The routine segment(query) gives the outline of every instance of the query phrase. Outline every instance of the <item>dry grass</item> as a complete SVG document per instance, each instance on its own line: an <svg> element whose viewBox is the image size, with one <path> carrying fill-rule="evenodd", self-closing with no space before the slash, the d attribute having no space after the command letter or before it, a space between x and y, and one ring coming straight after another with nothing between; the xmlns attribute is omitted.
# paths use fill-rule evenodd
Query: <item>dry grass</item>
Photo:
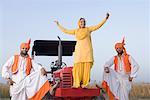
<svg viewBox="0 0 150 100"><path fill-rule="evenodd" d="M132 100L150 100L150 83L134 83L133 85L132 83L132 88L129 95L129 99ZM101 95L105 96L106 98L107 96L104 91L103 94L101 90Z"/></svg>
<svg viewBox="0 0 150 100"><path fill-rule="evenodd" d="M139 84L134 84L132 85L132 89L129 96L130 98L130 100L150 100L150 84L148 83L139 83L141 84L137 83ZM0 98L9 98L9 86L4 84L0 84ZM92 86L90 87L94 87L96 86Z"/></svg>
<svg viewBox="0 0 150 100"><path fill-rule="evenodd" d="M134 100L132 99L131 98L139 98L143 99L141 98L145 99L143 98L150 98L150 84L146 83L141 83L139 84L134 84L132 85L132 89L129 96L130 96L130 98L131 100ZM150 100L150 99L149 99L149 100Z"/></svg>
<svg viewBox="0 0 150 100"><path fill-rule="evenodd" d="M1 84L0 82L0 98L9 98L9 86L4 84Z"/></svg>

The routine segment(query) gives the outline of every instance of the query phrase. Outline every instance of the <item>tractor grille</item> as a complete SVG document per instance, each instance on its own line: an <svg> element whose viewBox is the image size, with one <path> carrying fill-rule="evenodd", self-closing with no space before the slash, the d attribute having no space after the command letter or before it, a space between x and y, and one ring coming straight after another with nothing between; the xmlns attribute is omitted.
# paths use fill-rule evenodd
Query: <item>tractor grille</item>
<svg viewBox="0 0 150 100"><path fill-rule="evenodd" d="M54 72L53 77L54 78L54 82L55 82L55 79L59 78L61 80L59 86L60 88L71 88L73 83L73 77L72 77L72 67L65 67L65 68L59 70ZM54 84L55 84L55 83Z"/></svg>
<svg viewBox="0 0 150 100"><path fill-rule="evenodd" d="M68 88L72 87L73 80L72 79L72 72L71 71L69 72L62 72L60 76L61 76L61 87L64 88Z"/></svg>

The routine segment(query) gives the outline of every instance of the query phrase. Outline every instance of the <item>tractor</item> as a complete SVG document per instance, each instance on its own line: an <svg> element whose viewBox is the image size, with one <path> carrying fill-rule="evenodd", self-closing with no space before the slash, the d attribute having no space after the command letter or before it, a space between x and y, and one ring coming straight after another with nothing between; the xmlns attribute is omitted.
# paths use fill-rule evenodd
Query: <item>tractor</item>
<svg viewBox="0 0 150 100"><path fill-rule="evenodd" d="M32 57L39 56L58 56L58 59L50 64L50 68L51 70L46 73L51 74L52 78L53 79L49 80L50 84L54 85L59 78L60 81L58 87L56 88L54 96L51 98L54 100L93 100L92 98L100 95L100 88L82 89L84 88L72 88L73 82L73 77L72 72L73 66L67 66L67 64L66 63L62 61L62 56L72 56L75 48L76 41L62 41L58 35L58 40L35 40L32 49Z"/></svg>

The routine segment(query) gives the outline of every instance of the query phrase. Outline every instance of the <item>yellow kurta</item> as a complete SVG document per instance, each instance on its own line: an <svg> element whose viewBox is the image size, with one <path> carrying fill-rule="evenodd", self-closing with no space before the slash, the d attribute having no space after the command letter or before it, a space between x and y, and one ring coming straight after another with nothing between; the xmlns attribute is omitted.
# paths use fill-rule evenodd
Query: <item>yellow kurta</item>
<svg viewBox="0 0 150 100"><path fill-rule="evenodd" d="M84 87L88 86L90 79L90 71L94 61L93 56L93 51L91 37L91 32L92 32L98 29L105 23L107 19L105 18L102 22L95 26L85 27L86 28L81 28L70 30L65 29L64 27L59 24L58 25L59 27L64 33L68 34L75 35L77 41L76 43L75 50L73 56L74 54L74 59L73 76L73 87L77 88L81 86L82 88L86 88Z"/></svg>
<svg viewBox="0 0 150 100"><path fill-rule="evenodd" d="M93 56L93 51L91 37L91 32L92 32L98 29L105 23L107 19L105 18L104 20L97 25L88 27L75 29L71 30L66 29L62 26L59 23L58 25L61 30L62 31L67 34L75 35L77 42L75 48L74 55L73 53L74 57L74 63L87 62L92 62L94 61Z"/></svg>

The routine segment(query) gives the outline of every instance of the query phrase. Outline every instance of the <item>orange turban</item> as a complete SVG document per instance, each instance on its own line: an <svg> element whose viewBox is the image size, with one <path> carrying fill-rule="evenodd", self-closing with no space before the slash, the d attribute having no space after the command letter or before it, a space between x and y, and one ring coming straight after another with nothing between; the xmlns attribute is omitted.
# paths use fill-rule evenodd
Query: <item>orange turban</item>
<svg viewBox="0 0 150 100"><path fill-rule="evenodd" d="M27 43L23 43L20 45L20 49L27 48L29 50L30 49L30 45L31 39L29 39Z"/></svg>
<svg viewBox="0 0 150 100"><path fill-rule="evenodd" d="M122 48L124 51L125 56L127 54L126 51L126 50L124 46L125 44L125 40L124 37L121 43L116 43L115 46L116 51L118 47L119 48Z"/></svg>

